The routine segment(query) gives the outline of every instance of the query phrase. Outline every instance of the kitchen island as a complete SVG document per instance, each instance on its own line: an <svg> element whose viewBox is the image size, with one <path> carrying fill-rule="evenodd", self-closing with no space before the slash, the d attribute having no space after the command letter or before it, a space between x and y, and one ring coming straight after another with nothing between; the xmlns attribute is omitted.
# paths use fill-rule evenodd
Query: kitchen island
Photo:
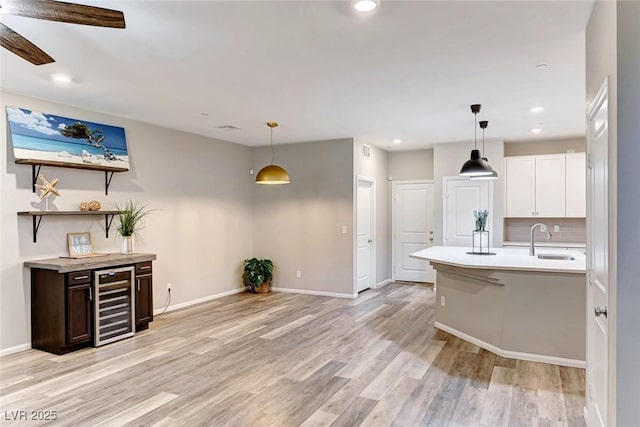
<svg viewBox="0 0 640 427"><path fill-rule="evenodd" d="M540 259L536 256L529 256L528 248L491 248L495 255L476 255L466 254L472 249L460 247L440 247L436 246L413 253L412 257L427 260L436 271L436 327L504 357L579 367L585 367L585 318L586 302L585 255L578 251L549 249L536 251L539 255L569 255L573 260Z"/></svg>

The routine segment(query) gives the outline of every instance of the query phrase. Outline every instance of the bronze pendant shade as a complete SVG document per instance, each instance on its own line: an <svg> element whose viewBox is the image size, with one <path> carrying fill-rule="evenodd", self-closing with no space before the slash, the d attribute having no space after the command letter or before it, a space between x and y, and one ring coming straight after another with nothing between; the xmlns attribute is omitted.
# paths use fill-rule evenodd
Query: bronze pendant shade
<svg viewBox="0 0 640 427"><path fill-rule="evenodd" d="M463 164L459 174L463 176L467 176L471 177L489 175L493 173L494 171L486 160L482 158L480 151L477 148L477 114L480 112L481 104L471 104L471 110L475 117L474 124L474 148L471 152L470 159Z"/></svg>
<svg viewBox="0 0 640 427"><path fill-rule="evenodd" d="M285 169L273 163L275 156L273 145L273 128L278 126L278 122L269 122L265 124L271 129L270 145L272 153L272 157L271 164L264 167L260 170L256 176L256 184L276 185L289 184L290 182L290 177Z"/></svg>

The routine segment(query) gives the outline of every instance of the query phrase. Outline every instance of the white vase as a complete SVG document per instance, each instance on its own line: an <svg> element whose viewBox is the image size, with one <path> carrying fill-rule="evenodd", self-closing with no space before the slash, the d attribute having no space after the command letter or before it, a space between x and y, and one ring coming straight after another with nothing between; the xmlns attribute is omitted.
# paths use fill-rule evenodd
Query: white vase
<svg viewBox="0 0 640 427"><path fill-rule="evenodd" d="M133 253L134 249L134 244L133 237L131 236L122 236L121 249L121 254L128 254Z"/></svg>
<svg viewBox="0 0 640 427"><path fill-rule="evenodd" d="M472 246L473 249L472 252L477 254L482 253L489 253L489 231L473 231L472 233L473 237Z"/></svg>

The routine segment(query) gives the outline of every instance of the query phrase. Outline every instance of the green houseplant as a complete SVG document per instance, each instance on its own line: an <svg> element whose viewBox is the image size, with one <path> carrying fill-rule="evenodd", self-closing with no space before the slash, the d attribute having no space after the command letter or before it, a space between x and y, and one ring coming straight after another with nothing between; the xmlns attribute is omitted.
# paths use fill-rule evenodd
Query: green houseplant
<svg viewBox="0 0 640 427"><path fill-rule="evenodd" d="M123 207L116 204L117 215L119 220L119 223L116 231L123 239L122 241L121 252L123 254L133 253L133 235L144 227L144 219L151 211L147 209L145 205L139 205L135 202L128 200Z"/></svg>
<svg viewBox="0 0 640 427"><path fill-rule="evenodd" d="M244 260L244 274L246 283L247 283L249 292L256 293L269 292L273 273L274 266L272 261L268 259L260 259L254 257L254 258Z"/></svg>

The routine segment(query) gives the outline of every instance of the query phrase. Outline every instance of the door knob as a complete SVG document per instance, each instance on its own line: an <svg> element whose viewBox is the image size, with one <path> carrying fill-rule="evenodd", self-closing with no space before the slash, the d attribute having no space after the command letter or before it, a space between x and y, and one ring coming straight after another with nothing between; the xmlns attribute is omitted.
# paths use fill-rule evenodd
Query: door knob
<svg viewBox="0 0 640 427"><path fill-rule="evenodd" d="M604 315L604 317L607 317L607 307L601 308L597 306L595 306L594 309L594 313L596 317L600 317L600 315Z"/></svg>

